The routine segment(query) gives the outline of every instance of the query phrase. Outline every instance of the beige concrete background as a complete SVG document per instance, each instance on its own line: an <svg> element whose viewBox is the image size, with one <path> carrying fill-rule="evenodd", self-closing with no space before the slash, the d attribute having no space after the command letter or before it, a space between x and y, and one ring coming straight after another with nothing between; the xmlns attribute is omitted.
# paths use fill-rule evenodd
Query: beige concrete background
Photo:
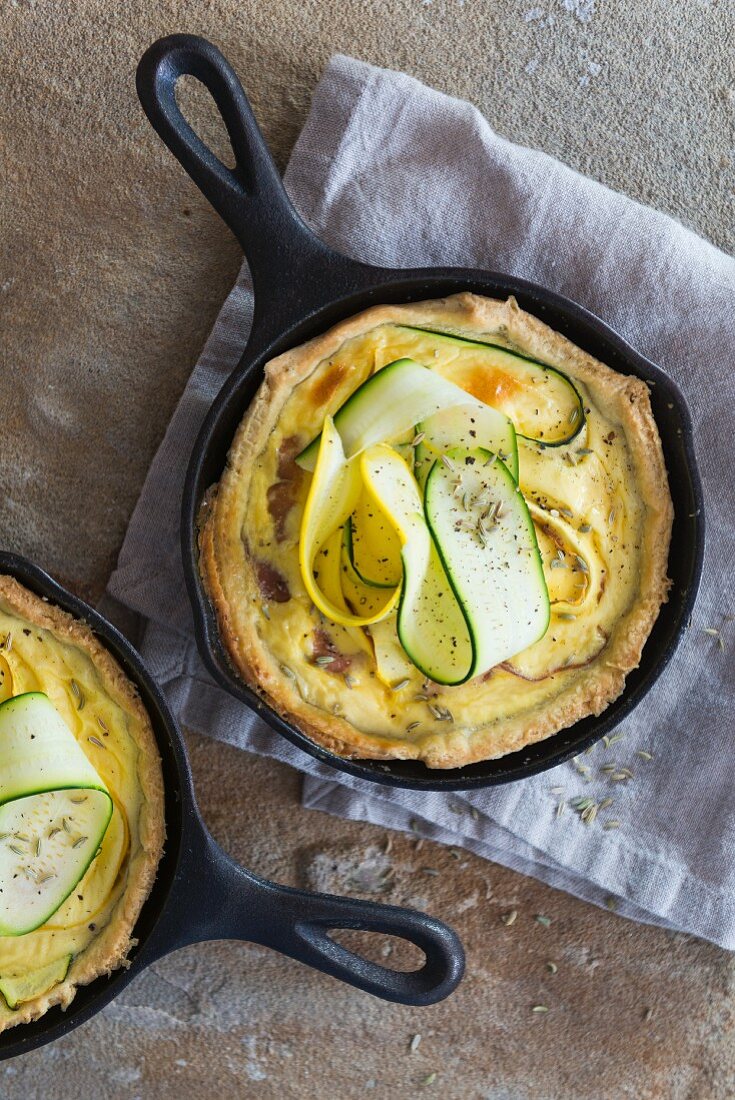
<svg viewBox="0 0 735 1100"><path fill-rule="evenodd" d="M306 114L312 90L330 53L338 50L408 72L481 108L501 134L547 151L614 187L671 213L731 252L735 194L735 10L730 0L327 0L161 0L157 2L6 0L2 5L0 126L3 172L0 218L1 545L28 554L90 598L99 594L116 555L148 464L241 258L236 244L150 130L134 97L134 69L141 52L159 34L184 30L208 35L236 66L282 168ZM419 1095L496 1100L603 1100L624 1097L694 1100L735 1096L731 957L693 939L635 926L492 865L398 836L387 854L383 832L300 810L298 777L284 768L191 737L195 776L205 816L222 845L254 870L287 882L356 893L376 863L396 869L384 899L416 904L453 922L468 947L468 978L444 1005L418 1011L384 1004L258 948L225 943L188 949L158 964L100 1016L58 1044L0 1068L0 1096L13 1100L118 1097L397 1097ZM214 141L216 130L207 105L186 90L191 117ZM515 907L520 915L510 928L499 918ZM537 912L553 917L547 929L532 919ZM530 1012L538 1002L550 1006L546 1016ZM423 1037L416 1053L407 1048L417 1032Z"/></svg>

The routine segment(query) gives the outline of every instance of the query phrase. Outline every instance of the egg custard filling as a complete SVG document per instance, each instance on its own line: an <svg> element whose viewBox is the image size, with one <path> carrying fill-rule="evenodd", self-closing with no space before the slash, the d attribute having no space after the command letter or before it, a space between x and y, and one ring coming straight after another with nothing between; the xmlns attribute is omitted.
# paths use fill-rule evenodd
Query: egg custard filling
<svg viewBox="0 0 735 1100"><path fill-rule="evenodd" d="M160 762L150 721L136 690L87 626L24 588L11 577L0 575L0 1030L38 1018L53 1005L68 1006L80 986L123 965L131 945L133 927L154 880L164 837L163 788Z"/></svg>
<svg viewBox="0 0 735 1100"><path fill-rule="evenodd" d="M264 382L237 431L221 481L207 496L200 518L200 569L218 618L220 632L235 669L277 710L318 743L345 757L421 759L431 768L455 767L517 750L602 710L621 693L666 598L668 550L673 513L661 445L645 383L610 370L516 304L462 293L444 300L373 308L267 363Z"/></svg>

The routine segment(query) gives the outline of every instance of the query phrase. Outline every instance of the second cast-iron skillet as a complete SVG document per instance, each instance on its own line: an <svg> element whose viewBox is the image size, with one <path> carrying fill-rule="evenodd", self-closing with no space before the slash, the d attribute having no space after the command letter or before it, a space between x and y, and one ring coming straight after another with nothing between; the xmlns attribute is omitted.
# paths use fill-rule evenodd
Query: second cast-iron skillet
<svg viewBox="0 0 735 1100"><path fill-rule="evenodd" d="M690 616L700 577L704 544L702 491L694 455L691 423L685 401L674 382L589 311L553 292L519 278L492 272L447 268L397 270L366 265L329 249L305 226L290 202L239 81L224 57L211 43L195 36L173 35L153 44L140 61L137 77L138 96L152 125L241 243L253 277L255 304L251 336L240 362L215 399L195 442L186 480L182 512L183 562L201 656L216 681L304 751L337 769L378 783L421 790L449 791L484 787L520 779L564 762L610 732L641 700L667 665ZM640 666L628 675L623 693L599 717L589 716L553 736L502 758L444 771L430 770L417 761L345 760L320 747L267 705L235 672L221 643L215 614L202 585L198 567L196 520L205 491L219 479L236 429L261 382L265 362L371 305L437 298L463 291L503 298L513 294L523 308L620 373L638 376L650 385L653 412L661 436L675 512L668 569L672 587L644 649ZM196 78L211 92L227 128L237 167L229 169L207 148L182 115L175 98L176 81L187 74ZM420 216L415 210L405 210L406 219Z"/></svg>
<svg viewBox="0 0 735 1100"><path fill-rule="evenodd" d="M462 945L452 929L429 915L408 909L293 889L269 882L242 868L219 847L205 827L196 804L189 765L180 731L162 695L133 647L109 622L22 557L0 551L0 574L10 575L33 592L88 624L137 688L152 724L162 764L165 794L166 842L154 885L133 931L138 944L130 953L131 964L80 988L65 1012L56 1006L35 1022L19 1025L0 1034L0 1060L26 1053L65 1034L95 1014L127 986L131 979L157 960L182 946L213 939L237 939L263 944L384 999L410 1005L428 1005L449 996L460 980L465 966ZM328 932L338 929L366 930L403 938L417 945L427 956L422 968L412 972L393 971L357 955L335 941Z"/></svg>

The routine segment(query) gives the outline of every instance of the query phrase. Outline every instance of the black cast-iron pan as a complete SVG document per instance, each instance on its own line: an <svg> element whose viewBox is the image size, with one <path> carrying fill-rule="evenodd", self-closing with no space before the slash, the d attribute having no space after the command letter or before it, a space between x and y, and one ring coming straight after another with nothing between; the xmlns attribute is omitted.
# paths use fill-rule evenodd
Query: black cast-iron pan
<svg viewBox="0 0 735 1100"><path fill-rule="evenodd" d="M377 783L420 790L469 790L517 780L563 763L614 729L652 687L668 663L691 614L700 577L704 544L704 518L701 486L695 459L690 418L682 393L665 372L639 354L603 322L582 307L541 286L501 273L453 268L398 270L367 265L331 250L308 229L291 204L237 77L216 46L196 36L174 35L154 42L140 61L136 84L143 108L156 131L240 241L253 277L255 304L251 335L239 364L216 397L193 446L183 497L181 533L183 562L201 656L215 679L293 743L331 767ZM198 566L196 520L205 493L220 477L236 429L263 378L263 365L271 358L325 331L332 325L372 305L438 298L463 291L503 298L513 294L522 307L619 372L638 376L650 385L653 411L661 435L675 511L669 563L670 593L644 649L640 666L628 675L624 691L599 717L591 716L519 752L459 769L433 771L416 761L347 760L326 751L277 713L241 679L229 661L219 635L216 616L201 582ZM207 148L182 115L175 98L176 82L185 74L195 77L211 92L229 133L236 166L230 170ZM421 215L408 208L406 219Z"/></svg>

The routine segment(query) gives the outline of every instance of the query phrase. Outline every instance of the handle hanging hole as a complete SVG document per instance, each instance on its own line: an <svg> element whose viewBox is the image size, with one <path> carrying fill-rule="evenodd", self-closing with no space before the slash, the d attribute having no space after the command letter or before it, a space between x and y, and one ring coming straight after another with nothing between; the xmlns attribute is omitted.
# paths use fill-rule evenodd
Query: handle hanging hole
<svg viewBox="0 0 735 1100"><path fill-rule="evenodd" d="M426 960L426 955L420 948L406 939L376 932L347 929L330 929L327 933L330 939L346 949L367 960L397 972L411 973L421 969Z"/></svg>
<svg viewBox="0 0 735 1100"><path fill-rule="evenodd" d="M236 165L233 149L221 113L208 89L199 79L191 75L183 75L177 80L174 93L177 105L189 124L225 168L234 169Z"/></svg>

